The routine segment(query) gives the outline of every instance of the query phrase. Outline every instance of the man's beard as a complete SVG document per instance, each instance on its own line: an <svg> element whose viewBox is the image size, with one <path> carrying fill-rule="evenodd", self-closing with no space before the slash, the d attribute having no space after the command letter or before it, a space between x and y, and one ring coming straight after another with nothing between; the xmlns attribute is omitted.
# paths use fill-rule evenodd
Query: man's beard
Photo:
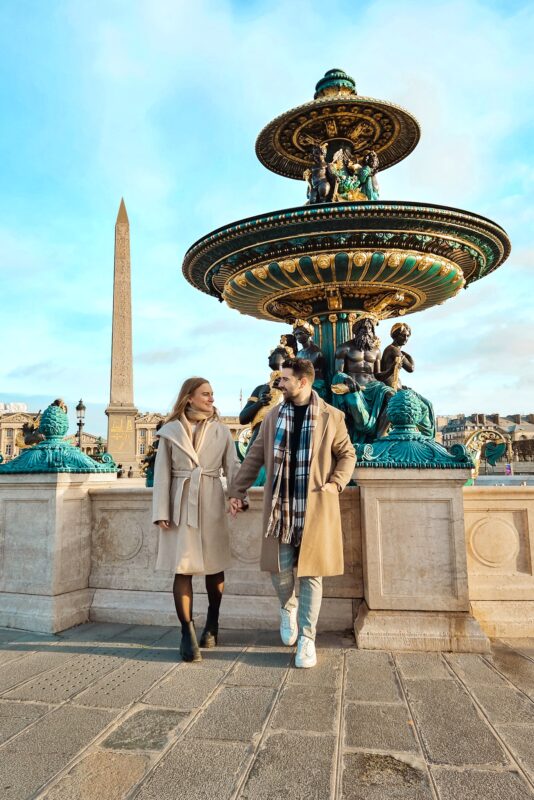
<svg viewBox="0 0 534 800"><path fill-rule="evenodd" d="M375 335L365 330L362 330L356 334L354 338L354 343L357 350L364 351L368 351L373 349L375 345Z"/></svg>

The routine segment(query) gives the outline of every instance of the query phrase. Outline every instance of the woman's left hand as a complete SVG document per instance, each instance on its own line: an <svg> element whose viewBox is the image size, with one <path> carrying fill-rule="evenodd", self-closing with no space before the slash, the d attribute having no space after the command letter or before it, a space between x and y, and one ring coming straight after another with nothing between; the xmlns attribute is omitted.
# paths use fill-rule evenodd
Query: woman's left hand
<svg viewBox="0 0 534 800"><path fill-rule="evenodd" d="M156 525L165 530L169 530L170 528L170 522L166 520L157 520Z"/></svg>

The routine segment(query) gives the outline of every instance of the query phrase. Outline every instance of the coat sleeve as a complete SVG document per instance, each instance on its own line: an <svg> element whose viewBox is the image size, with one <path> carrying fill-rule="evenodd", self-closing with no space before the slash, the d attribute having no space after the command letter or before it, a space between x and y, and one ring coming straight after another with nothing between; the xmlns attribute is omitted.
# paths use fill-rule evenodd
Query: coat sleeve
<svg viewBox="0 0 534 800"><path fill-rule="evenodd" d="M229 482L228 491L228 496L244 500L247 490L255 481L261 468L264 464L264 435L267 417L262 423L258 434L252 445L248 450L246 456L233 480Z"/></svg>
<svg viewBox="0 0 534 800"><path fill-rule="evenodd" d="M227 480L227 486L229 487L233 481L240 467L240 462L237 455L235 443L232 437L230 430L227 427L226 431L227 435L227 441L222 464L223 472Z"/></svg>
<svg viewBox="0 0 534 800"><path fill-rule="evenodd" d="M171 451L172 445L170 441L164 438L160 438L158 446L155 464L153 494L152 521L155 523L160 520L171 521L171 502L170 495L171 485L172 455Z"/></svg>
<svg viewBox="0 0 534 800"><path fill-rule="evenodd" d="M336 431L332 447L332 453L336 463L334 471L330 477L330 481L337 483L343 490L350 480L355 467L356 459L355 451L350 439L343 416L341 414L336 420Z"/></svg>

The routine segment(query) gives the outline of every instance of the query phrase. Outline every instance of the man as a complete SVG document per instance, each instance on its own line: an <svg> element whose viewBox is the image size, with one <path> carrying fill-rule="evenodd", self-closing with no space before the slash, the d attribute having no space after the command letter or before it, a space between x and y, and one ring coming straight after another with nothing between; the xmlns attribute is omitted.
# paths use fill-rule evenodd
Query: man
<svg viewBox="0 0 534 800"><path fill-rule="evenodd" d="M323 401L312 388L315 375L313 364L307 359L288 358L283 362L279 387L283 393L284 402L269 412L236 477L228 488L232 516L244 508L243 499L263 464L266 470L263 522L264 533L260 565L262 570L271 572L272 580L280 601L280 632L283 643L290 646L298 640L295 665L304 669L316 665L315 635L322 597L322 576L343 574L344 569L339 494L350 480L355 464L355 453L349 438L342 413ZM294 566L300 579L300 595L298 605L295 595Z"/></svg>

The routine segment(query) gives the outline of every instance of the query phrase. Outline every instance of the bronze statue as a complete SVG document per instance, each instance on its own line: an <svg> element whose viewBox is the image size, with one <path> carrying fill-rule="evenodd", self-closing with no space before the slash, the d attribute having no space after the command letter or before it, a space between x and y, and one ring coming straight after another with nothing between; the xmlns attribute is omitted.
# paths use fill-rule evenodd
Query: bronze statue
<svg viewBox="0 0 534 800"><path fill-rule="evenodd" d="M304 172L304 177L308 182L308 204L314 204L332 202L336 199L338 179L331 164L327 162L327 144L322 144L313 146L312 150L313 166Z"/></svg>
<svg viewBox="0 0 534 800"><path fill-rule="evenodd" d="M155 462L157 454L157 450L159 443L159 439L157 433L164 423L164 420L160 420L157 424L155 430L156 437L149 448L148 452L145 457L141 461L141 471L145 476L145 486L151 488L154 484L154 474Z"/></svg>
<svg viewBox="0 0 534 800"><path fill-rule="evenodd" d="M385 434L389 424L386 414L387 402L395 391L386 381L394 373L396 362L382 372L381 365L380 343L376 336L374 319L370 316L363 316L355 322L353 328L353 338L340 346L335 353L335 365L336 373L332 382L333 404L345 410L349 431L354 443L371 442Z"/></svg>
<svg viewBox="0 0 534 800"><path fill-rule="evenodd" d="M415 366L413 358L407 353L401 349L407 342L411 334L411 329L408 324L401 322L392 326L390 334L393 340L391 344L386 347L382 355L381 362L381 366L384 371L389 373L387 377L382 380L396 390L402 387L399 375L401 368L410 373L414 372ZM393 366L393 372L390 371Z"/></svg>
<svg viewBox="0 0 534 800"><path fill-rule="evenodd" d="M313 325L303 320L299 319L294 322L293 328L295 339L301 347L296 353L296 357L310 360L314 366L315 372L315 380L313 384L313 388L323 399L327 399L327 365L326 360L321 350L313 341Z"/></svg>
<svg viewBox="0 0 534 800"><path fill-rule="evenodd" d="M22 426L22 432L23 446L26 447L32 446L40 442L45 440L45 435L39 432L39 428L41 411L39 411L37 415L33 417L31 422L25 422ZM18 441L19 447L21 446Z"/></svg>
<svg viewBox="0 0 534 800"><path fill-rule="evenodd" d="M415 369L415 363L412 356L402 349L411 335L411 328L407 323L401 322L393 325L390 332L392 343L386 347L382 355L381 364L383 371L381 379L395 390L411 388L402 384L400 373L402 368L409 373L413 373ZM412 389L421 402L422 413L421 418L417 426L422 434L434 439L436 431L434 410L431 402L417 392Z"/></svg>
<svg viewBox="0 0 534 800"><path fill-rule="evenodd" d="M248 447L258 435L261 423L269 410L281 401L282 393L277 387L277 382L280 376L281 365L285 359L292 354L292 349L287 345L280 344L269 354L268 363L271 373L268 383L256 386L239 415L239 420L242 425L251 425L251 434Z"/></svg>

